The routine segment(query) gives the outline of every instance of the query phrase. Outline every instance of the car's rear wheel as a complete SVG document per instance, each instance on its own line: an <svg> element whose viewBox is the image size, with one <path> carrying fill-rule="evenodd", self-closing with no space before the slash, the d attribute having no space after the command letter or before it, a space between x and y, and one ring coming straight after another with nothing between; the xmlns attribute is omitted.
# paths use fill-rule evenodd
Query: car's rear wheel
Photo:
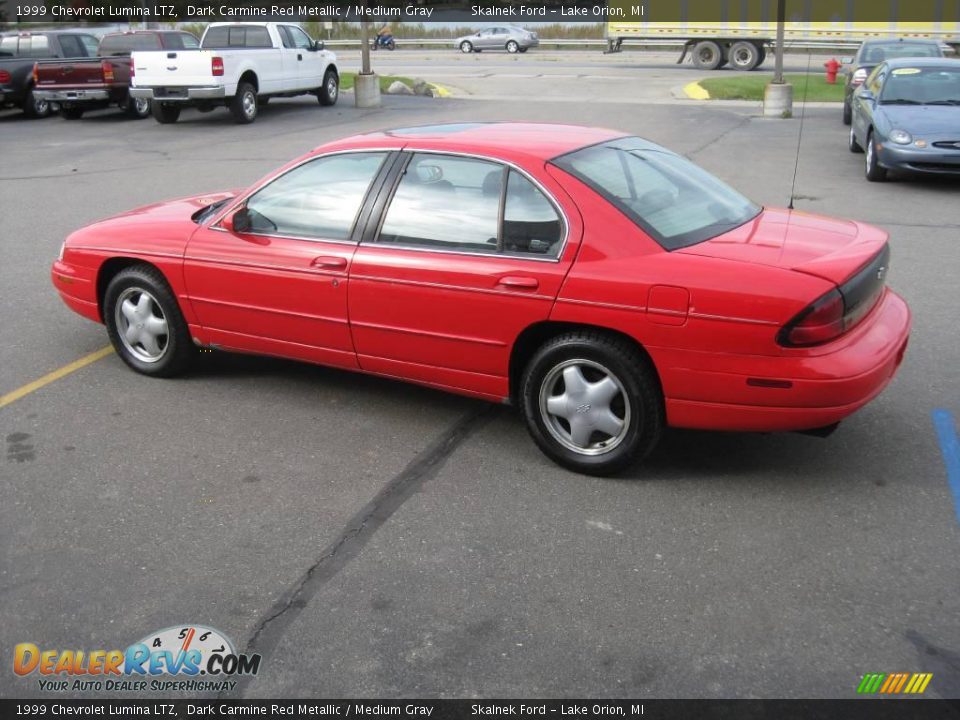
<svg viewBox="0 0 960 720"><path fill-rule="evenodd" d="M692 55L694 65L699 69L704 70L714 70L720 67L724 61L722 51L719 44L713 41L702 41L697 43L694 47Z"/></svg>
<svg viewBox="0 0 960 720"><path fill-rule="evenodd" d="M22 108L24 113L27 117L36 119L48 117L51 112L51 105L47 100L39 98L34 94L33 87L27 93Z"/></svg>
<svg viewBox="0 0 960 720"><path fill-rule="evenodd" d="M336 103L339 95L339 79L337 73L329 68L324 75L323 84L317 93L319 102L323 106L331 106Z"/></svg>
<svg viewBox="0 0 960 720"><path fill-rule="evenodd" d="M867 180L873 182L881 182L887 180L887 169L879 165L878 153L874 132L870 131L867 137L865 149L865 175Z"/></svg>
<svg viewBox="0 0 960 720"><path fill-rule="evenodd" d="M168 124L175 123L178 119L181 112L181 108L175 105L166 104L159 102L153 102L151 105L151 112L154 118L161 124Z"/></svg>
<svg viewBox="0 0 960 720"><path fill-rule="evenodd" d="M862 153L863 149L860 145L856 138L855 132L853 127L851 126L849 133L848 140L848 147L851 153Z"/></svg>
<svg viewBox="0 0 960 720"><path fill-rule="evenodd" d="M658 442L664 425L663 401L656 375L648 360L628 342L597 332L579 331L565 334L548 341L531 359L523 375L521 393L527 427L534 440L544 453L560 465L578 472L594 475L608 475L644 458Z"/></svg>
<svg viewBox="0 0 960 720"><path fill-rule="evenodd" d="M525 53L527 52L529 48L525 47L518 48L520 53Z"/></svg>
<svg viewBox="0 0 960 720"><path fill-rule="evenodd" d="M506 43L505 48L508 53L514 54L519 51L519 46L517 42L513 40L511 40Z"/></svg>
<svg viewBox="0 0 960 720"><path fill-rule="evenodd" d="M188 329L172 292L161 274L151 267L139 265L124 269L111 280L104 295L103 315L111 342L118 354L129 367L142 374L160 377L172 376L186 368L194 352Z"/></svg>
<svg viewBox="0 0 960 720"><path fill-rule="evenodd" d="M849 99L845 99L843 104L842 117L843 123L848 126L852 124L852 107Z"/></svg>
<svg viewBox="0 0 960 720"><path fill-rule="evenodd" d="M473 46L471 42L467 41L463 41L459 47L461 52L466 54L473 52Z"/></svg>
<svg viewBox="0 0 960 720"><path fill-rule="evenodd" d="M230 102L230 109L235 122L239 124L249 124L254 122L257 116L258 105L256 92L253 86L249 83L245 82L238 83L237 92Z"/></svg>
<svg viewBox="0 0 960 720"><path fill-rule="evenodd" d="M71 120L76 120L81 119L84 114L84 108L76 106L63 106L61 109L61 115L64 119Z"/></svg>

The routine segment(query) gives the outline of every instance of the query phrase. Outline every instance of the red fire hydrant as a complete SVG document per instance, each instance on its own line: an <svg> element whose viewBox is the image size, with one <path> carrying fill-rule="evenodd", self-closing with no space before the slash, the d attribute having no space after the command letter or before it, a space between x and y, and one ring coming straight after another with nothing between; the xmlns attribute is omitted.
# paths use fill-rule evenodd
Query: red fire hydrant
<svg viewBox="0 0 960 720"><path fill-rule="evenodd" d="M829 84L836 84L838 72L842 64L832 57L831 59L823 65L826 69L826 82Z"/></svg>

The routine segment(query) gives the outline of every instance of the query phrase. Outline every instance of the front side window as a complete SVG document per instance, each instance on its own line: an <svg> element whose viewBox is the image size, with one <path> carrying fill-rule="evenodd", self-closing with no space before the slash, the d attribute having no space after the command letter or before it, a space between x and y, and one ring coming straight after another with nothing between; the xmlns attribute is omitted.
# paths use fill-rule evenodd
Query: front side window
<svg viewBox="0 0 960 720"><path fill-rule="evenodd" d="M522 174L499 163L480 159L417 152L412 157L398 185L385 215L377 241L442 250L475 252L487 254L531 255L556 257L562 244L563 226L556 208L532 182Z"/></svg>
<svg viewBox="0 0 960 720"><path fill-rule="evenodd" d="M84 57L84 50L77 36L65 35L61 35L59 39L61 47L65 57L70 58Z"/></svg>
<svg viewBox="0 0 960 720"><path fill-rule="evenodd" d="M761 208L688 160L653 143L634 137L628 137L581 149L555 159L553 164L581 180L617 208L668 251L689 246L720 235L744 224L756 216Z"/></svg>
<svg viewBox="0 0 960 720"><path fill-rule="evenodd" d="M200 47L200 43L195 36L189 33L178 33L180 40L184 49L196 49Z"/></svg>
<svg viewBox="0 0 960 720"><path fill-rule="evenodd" d="M299 28L292 26L286 27L292 42L292 47L307 50L313 46L313 42L305 32Z"/></svg>
<svg viewBox="0 0 960 720"><path fill-rule="evenodd" d="M97 38L91 35L82 34L77 36L82 44L84 49L84 56L91 57L97 55L98 42Z"/></svg>
<svg viewBox="0 0 960 720"><path fill-rule="evenodd" d="M246 203L251 221L250 233L322 239L348 240L367 190L383 163L386 153L351 153L320 158L306 163L284 174L254 194Z"/></svg>

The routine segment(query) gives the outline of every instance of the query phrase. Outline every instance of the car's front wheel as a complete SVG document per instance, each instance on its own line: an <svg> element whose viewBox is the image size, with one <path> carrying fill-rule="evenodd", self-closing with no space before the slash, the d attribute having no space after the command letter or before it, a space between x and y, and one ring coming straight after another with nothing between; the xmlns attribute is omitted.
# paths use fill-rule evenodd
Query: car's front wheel
<svg viewBox="0 0 960 720"><path fill-rule="evenodd" d="M511 40L506 43L505 48L509 53L513 54L519 52L519 45L515 40Z"/></svg>
<svg viewBox="0 0 960 720"><path fill-rule="evenodd" d="M467 54L473 52L473 46L471 42L467 41L463 41L459 46L462 53Z"/></svg>
<svg viewBox="0 0 960 720"><path fill-rule="evenodd" d="M182 371L188 365L194 351L187 326L172 291L159 271L148 266L138 265L124 269L111 280L104 295L103 315L110 339L116 351L127 365L139 373L160 377L169 377Z"/></svg>
<svg viewBox="0 0 960 720"><path fill-rule="evenodd" d="M842 117L843 124L848 125L848 126L852 124L852 107L849 100L845 100L843 104Z"/></svg>
<svg viewBox="0 0 960 720"><path fill-rule="evenodd" d="M607 475L618 471L644 458L656 445L664 426L663 400L656 374L647 359L627 341L596 332L578 331L559 336L547 342L531 359L523 375L521 393L527 427L534 440L544 453L560 465L577 472L594 475Z"/></svg>
<svg viewBox="0 0 960 720"><path fill-rule="evenodd" d="M879 162L877 146L875 135L872 131L868 133L865 149L865 175L867 180L873 182L880 182L887 179L887 169L880 166Z"/></svg>

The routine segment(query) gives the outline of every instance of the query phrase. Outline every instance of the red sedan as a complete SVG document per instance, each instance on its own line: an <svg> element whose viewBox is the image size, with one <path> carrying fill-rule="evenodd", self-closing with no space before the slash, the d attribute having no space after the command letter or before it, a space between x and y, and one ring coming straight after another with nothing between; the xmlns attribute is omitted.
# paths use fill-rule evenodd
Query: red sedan
<svg viewBox="0 0 960 720"><path fill-rule="evenodd" d="M890 258L886 232L860 223L758 206L683 158L648 141L610 130L560 125L471 123L401 129L356 136L319 147L244 191L194 197L148 206L89 226L71 234L51 271L54 284L69 308L106 326L113 345L126 364L145 375L168 376L184 370L197 346L274 355L398 378L497 402L517 402L536 444L560 465L593 475L611 473L649 454L666 426L736 431L826 431L877 396L894 375L907 345L911 319L907 304L884 285Z"/></svg>

